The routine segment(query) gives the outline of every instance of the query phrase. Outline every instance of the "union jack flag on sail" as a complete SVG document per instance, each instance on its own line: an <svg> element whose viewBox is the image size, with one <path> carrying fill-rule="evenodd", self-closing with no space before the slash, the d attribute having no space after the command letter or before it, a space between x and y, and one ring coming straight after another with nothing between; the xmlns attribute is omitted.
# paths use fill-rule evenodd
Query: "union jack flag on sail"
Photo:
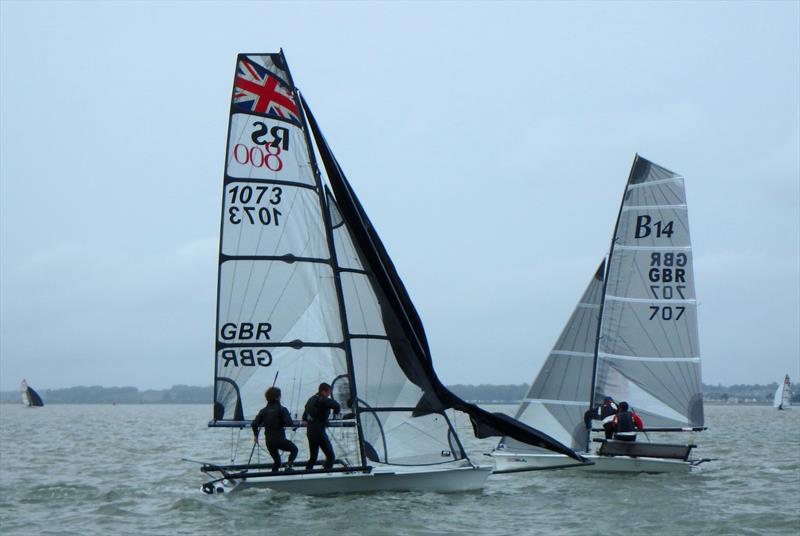
<svg viewBox="0 0 800 536"><path fill-rule="evenodd" d="M249 111L268 114L283 118L299 121L299 111L291 90L280 80L261 65L249 57L245 56L238 63L234 86L233 100L236 105Z"/></svg>

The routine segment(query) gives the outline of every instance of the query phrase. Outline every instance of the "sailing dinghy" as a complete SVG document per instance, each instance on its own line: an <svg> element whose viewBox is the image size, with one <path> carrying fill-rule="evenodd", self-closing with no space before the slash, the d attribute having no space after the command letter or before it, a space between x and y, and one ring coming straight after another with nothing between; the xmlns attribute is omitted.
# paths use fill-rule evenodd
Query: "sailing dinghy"
<svg viewBox="0 0 800 536"><path fill-rule="evenodd" d="M321 494L399 490L456 491L481 489L493 467L472 462L445 410L451 408L467 413L478 437L507 436L524 444L554 451L579 461L581 456L546 435L505 415L489 413L460 399L444 387L435 373L422 322L387 252L303 98L296 89L282 52L275 54L243 54L238 56L231 108L223 194L219 258L213 419L208 426L244 429L248 440L250 421L264 404L263 391L273 383L283 389L282 404L289 409L300 432L291 437L300 449L299 461L286 471L272 472L272 464L253 461L254 444L245 462L232 455L230 464L203 463L201 470L216 477L202 487L208 494L258 487L307 494ZM306 440L300 415L307 398L315 393L320 382L330 382L345 416L331 422L330 434L337 457L334 467L305 470Z"/></svg>
<svg viewBox="0 0 800 536"><path fill-rule="evenodd" d="M20 386L21 396L23 405L30 407L43 407L44 405L43 401L39 394L31 387L30 387L25 379L23 379Z"/></svg>
<svg viewBox="0 0 800 536"><path fill-rule="evenodd" d="M704 430L695 290L684 178L637 155L632 167L619 212L607 263L601 263L517 412L516 418L580 452L595 463L583 465L582 470L621 472L685 472L705 461L689 459L694 445L649 442L648 432L688 432ZM645 433L640 432L635 443L594 438L584 424L584 412L596 409L605 396L628 403L644 421ZM492 453L499 473L576 466L569 458L526 445L506 436Z"/></svg>
<svg viewBox="0 0 800 536"><path fill-rule="evenodd" d="M783 382L778 387L775 393L774 398L773 405L776 409L781 410L789 409L791 405L791 395L792 395L790 378L787 373Z"/></svg>

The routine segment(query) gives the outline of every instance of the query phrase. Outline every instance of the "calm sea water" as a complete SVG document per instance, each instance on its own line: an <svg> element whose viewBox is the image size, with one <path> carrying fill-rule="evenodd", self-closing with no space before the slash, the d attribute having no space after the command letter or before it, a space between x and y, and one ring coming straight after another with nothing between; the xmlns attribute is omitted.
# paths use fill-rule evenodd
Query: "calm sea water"
<svg viewBox="0 0 800 536"><path fill-rule="evenodd" d="M181 461L181 457L222 460L230 455L230 430L207 430L208 408L201 406L78 406L52 405L38 410L3 404L0 408L0 531L3 535L214 534L332 534L419 535L464 534L488 535L531 534L602 535L615 533L652 534L800 534L800 407L782 413L766 407L707 406L708 431L696 437L701 445L698 455L719 459L695 474L618 476L584 474L575 470L491 476L483 492L452 494L420 493L389 493L355 496L309 497L253 490L230 496L206 496L199 490L204 477L195 465ZM494 447L494 440L474 440L464 417L457 421L466 447L478 461L490 461L481 455Z"/></svg>

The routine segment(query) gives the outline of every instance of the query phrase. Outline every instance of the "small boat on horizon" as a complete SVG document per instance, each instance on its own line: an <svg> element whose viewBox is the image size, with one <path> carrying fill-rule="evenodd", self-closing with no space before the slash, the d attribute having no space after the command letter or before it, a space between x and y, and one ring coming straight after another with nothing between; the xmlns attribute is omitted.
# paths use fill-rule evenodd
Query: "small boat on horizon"
<svg viewBox="0 0 800 536"><path fill-rule="evenodd" d="M25 379L23 379L20 386L21 396L23 405L30 407L43 407L44 405L43 401L40 395L31 387L30 387Z"/></svg>
<svg viewBox="0 0 800 536"><path fill-rule="evenodd" d="M774 396L773 406L778 410L786 410L790 409L792 392L790 378L788 374L786 374L783 382L778 387Z"/></svg>

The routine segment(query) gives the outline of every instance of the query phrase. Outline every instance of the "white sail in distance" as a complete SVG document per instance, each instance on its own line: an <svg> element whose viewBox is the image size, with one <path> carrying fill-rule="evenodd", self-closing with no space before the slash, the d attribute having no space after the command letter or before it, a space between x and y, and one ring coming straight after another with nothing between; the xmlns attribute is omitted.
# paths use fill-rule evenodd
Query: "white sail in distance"
<svg viewBox="0 0 800 536"><path fill-rule="evenodd" d="M773 405L775 408L784 409L791 405L791 383L788 373L785 377L783 382L779 384L774 396Z"/></svg>

